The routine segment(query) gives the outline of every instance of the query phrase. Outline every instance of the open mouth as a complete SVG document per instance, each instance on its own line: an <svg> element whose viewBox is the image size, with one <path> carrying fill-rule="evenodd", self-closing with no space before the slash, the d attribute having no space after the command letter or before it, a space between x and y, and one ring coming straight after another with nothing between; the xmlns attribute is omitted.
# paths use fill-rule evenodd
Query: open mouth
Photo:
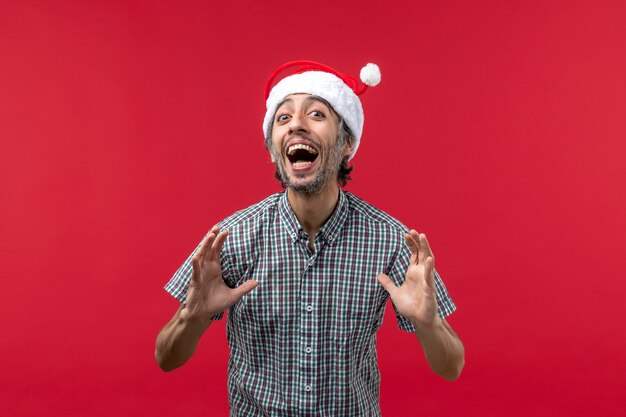
<svg viewBox="0 0 626 417"><path fill-rule="evenodd" d="M318 156L318 151L309 145L300 143L292 145L287 148L287 157L294 168L301 168L306 167L310 165L315 161Z"/></svg>

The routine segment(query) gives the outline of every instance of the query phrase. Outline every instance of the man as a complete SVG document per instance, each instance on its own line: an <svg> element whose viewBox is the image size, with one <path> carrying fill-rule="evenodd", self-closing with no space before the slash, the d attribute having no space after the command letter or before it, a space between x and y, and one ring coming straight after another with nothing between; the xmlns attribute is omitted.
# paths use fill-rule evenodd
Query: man
<svg viewBox="0 0 626 417"><path fill-rule="evenodd" d="M368 87L328 67L307 60L283 64L272 74L266 88L267 108L264 126L267 147L276 166L276 176L287 189L229 217L212 229L189 259L180 267L165 289L183 303L157 337L156 358L162 369L168 371L183 365L193 354L200 338L215 319L220 319L224 310L229 308L227 331L230 350L228 381L231 416L378 416L380 378L377 365L375 334L381 324L388 296L392 299L400 328L416 334L432 371L449 380L457 379L465 362L462 343L444 318L456 309L434 267L434 258L425 235L409 230L396 220L342 189L352 168L347 165L358 148L363 126L363 112L358 95ZM369 63L360 77L373 86L381 79L376 67ZM273 80L283 69L298 66L298 71L272 86Z"/></svg>

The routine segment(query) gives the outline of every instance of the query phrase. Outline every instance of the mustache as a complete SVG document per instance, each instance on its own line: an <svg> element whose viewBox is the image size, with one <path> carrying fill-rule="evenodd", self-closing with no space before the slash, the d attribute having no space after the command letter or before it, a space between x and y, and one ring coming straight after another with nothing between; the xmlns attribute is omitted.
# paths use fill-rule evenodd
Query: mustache
<svg viewBox="0 0 626 417"><path fill-rule="evenodd" d="M304 132L299 132L291 134L290 134L282 147L282 151L286 153L287 144L292 140L297 138L299 139L303 139L312 143L317 149L321 149L321 143L320 143L312 138L308 133Z"/></svg>
<svg viewBox="0 0 626 417"><path fill-rule="evenodd" d="M309 134L306 132L300 131L302 132L297 132L289 134L288 139L288 141L295 138L301 138L306 139L312 141L312 140Z"/></svg>

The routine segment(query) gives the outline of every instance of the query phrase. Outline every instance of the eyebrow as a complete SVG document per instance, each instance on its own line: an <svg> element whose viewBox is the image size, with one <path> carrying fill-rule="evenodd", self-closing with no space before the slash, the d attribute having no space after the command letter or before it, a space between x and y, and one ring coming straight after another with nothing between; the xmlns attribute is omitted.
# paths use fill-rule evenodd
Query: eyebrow
<svg viewBox="0 0 626 417"><path fill-rule="evenodd" d="M276 111L282 107L282 106L288 102L292 102L294 101L290 98L284 98L276 107Z"/></svg>
<svg viewBox="0 0 626 417"><path fill-rule="evenodd" d="M305 101L308 105L311 102L315 102L320 103L326 106L331 112L335 113L334 109L332 107L327 101L320 97L316 95L310 95L306 97ZM293 99L289 98L285 98L277 105L276 110L277 111L285 104L289 103L293 103Z"/></svg>
<svg viewBox="0 0 626 417"><path fill-rule="evenodd" d="M321 103L325 105L325 106L329 106L327 102L325 100L318 96L314 95L310 95L304 100L307 102L313 102L313 101Z"/></svg>

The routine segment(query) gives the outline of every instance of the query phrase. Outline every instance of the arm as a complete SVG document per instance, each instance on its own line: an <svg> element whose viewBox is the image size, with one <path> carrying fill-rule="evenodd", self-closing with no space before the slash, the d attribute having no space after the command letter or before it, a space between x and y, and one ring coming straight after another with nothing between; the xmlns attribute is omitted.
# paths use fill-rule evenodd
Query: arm
<svg viewBox="0 0 626 417"><path fill-rule="evenodd" d="M427 362L434 373L450 381L456 380L460 375L464 365L464 348L462 342L445 319L437 317L436 324L429 328L419 328L416 326L416 335L425 355Z"/></svg>
<svg viewBox="0 0 626 417"><path fill-rule="evenodd" d="M181 316L185 306L181 305L172 318L160 331L156 341L155 357L160 368L164 371L169 372L183 365L194 354L201 336L213 321L209 318L199 318L195 320L183 319Z"/></svg>
<svg viewBox="0 0 626 417"><path fill-rule="evenodd" d="M446 320L439 317L437 313L436 288L434 278L434 257L424 234L418 234L415 230L411 230L409 234L405 234L405 239L411 250L411 259L406 274L405 282L398 288L386 274L379 274L378 279L381 284L389 293L393 303L400 314L409 319L416 329L415 334L424 352L427 361L433 372L448 380L455 380L459 377L464 365L464 348L461 341Z"/></svg>
<svg viewBox="0 0 626 417"><path fill-rule="evenodd" d="M170 321L163 327L158 336L156 342L155 356L160 368L165 371L171 371L183 365L194 354L200 339L212 322L212 317L233 305L244 295L256 287L256 281L250 280L233 289L227 287L222 278L220 260L220 253L224 242L228 234L226 231L220 233L219 228L214 227L207 236L192 259L193 271L185 304L181 305Z"/></svg>

